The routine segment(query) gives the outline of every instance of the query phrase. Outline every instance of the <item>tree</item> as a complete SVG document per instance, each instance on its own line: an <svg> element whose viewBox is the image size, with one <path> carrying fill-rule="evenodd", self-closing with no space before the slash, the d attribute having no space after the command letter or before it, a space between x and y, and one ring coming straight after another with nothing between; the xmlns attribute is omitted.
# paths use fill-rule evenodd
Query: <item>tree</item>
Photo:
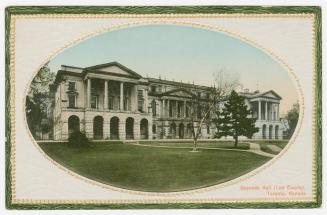
<svg viewBox="0 0 327 215"><path fill-rule="evenodd" d="M290 138L294 132L299 118L299 105L300 104L297 103L293 104L292 109L288 111L285 117L285 118L287 121L289 128L287 132L288 139L289 138Z"/></svg>
<svg viewBox="0 0 327 215"><path fill-rule="evenodd" d="M47 117L47 109L51 103L51 99L49 93L49 86L53 83L56 75L49 70L48 63L42 67L32 81L26 99L26 112L27 122L31 132L34 137L36 137L36 131L41 128L41 123L42 119Z"/></svg>
<svg viewBox="0 0 327 215"><path fill-rule="evenodd" d="M204 124L211 124L210 114L216 109L218 103L225 99L239 84L238 76L232 73L228 73L221 69L221 70L217 72L214 76L215 83L213 87L211 87L204 91L208 96L205 98L201 95L201 91L198 86L193 84L191 91L191 97L187 103L188 114L191 124L191 130L193 141L193 151L197 151L197 144L198 140L201 135L201 129Z"/></svg>
<svg viewBox="0 0 327 215"><path fill-rule="evenodd" d="M252 111L248 109L244 101L244 97L239 95L234 91L232 91L226 102L223 104L224 106L222 110L216 109L216 115L217 117L213 120L216 126L217 130L215 137L220 138L224 136L232 136L234 140L234 147L237 147L238 143L238 136L245 136L252 139L253 134L259 131L259 128L255 127L256 118L251 117Z"/></svg>

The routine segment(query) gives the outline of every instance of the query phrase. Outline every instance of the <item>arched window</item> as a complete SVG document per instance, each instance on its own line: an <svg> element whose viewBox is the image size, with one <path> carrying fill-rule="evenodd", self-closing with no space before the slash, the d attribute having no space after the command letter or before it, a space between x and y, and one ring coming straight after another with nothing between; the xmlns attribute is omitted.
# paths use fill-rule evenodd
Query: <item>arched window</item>
<svg viewBox="0 0 327 215"><path fill-rule="evenodd" d="M155 135L157 128L156 130L156 125L154 123L152 126L152 133L154 133Z"/></svg>
<svg viewBox="0 0 327 215"><path fill-rule="evenodd" d="M140 123L140 129L141 139L148 139L148 120L146 119L142 119Z"/></svg>
<svg viewBox="0 0 327 215"><path fill-rule="evenodd" d="M265 139L266 139L266 127L265 123L262 127L262 138Z"/></svg>
<svg viewBox="0 0 327 215"><path fill-rule="evenodd" d="M134 119L132 117L128 117L126 120L125 130L126 134L126 139L134 139Z"/></svg>
<svg viewBox="0 0 327 215"><path fill-rule="evenodd" d="M75 115L73 115L69 117L68 120L68 133L69 135L75 131L80 131L80 122L79 118Z"/></svg>
<svg viewBox="0 0 327 215"><path fill-rule="evenodd" d="M93 121L93 131L94 139L103 139L103 117L101 116L96 116Z"/></svg>
<svg viewBox="0 0 327 215"><path fill-rule="evenodd" d="M179 139L184 139L184 125L185 124L181 123L179 125Z"/></svg>
<svg viewBox="0 0 327 215"><path fill-rule="evenodd" d="M117 117L112 117L110 120L110 139L119 139L119 118Z"/></svg>

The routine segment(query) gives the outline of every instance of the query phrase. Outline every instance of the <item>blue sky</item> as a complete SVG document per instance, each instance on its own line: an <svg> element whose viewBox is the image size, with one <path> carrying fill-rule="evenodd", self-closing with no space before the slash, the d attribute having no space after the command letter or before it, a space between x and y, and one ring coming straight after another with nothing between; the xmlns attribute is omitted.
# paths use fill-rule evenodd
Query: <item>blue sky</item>
<svg viewBox="0 0 327 215"><path fill-rule="evenodd" d="M60 65L68 65L84 67L116 61L128 67L141 75L158 78L160 74L163 79L187 82L210 86L214 84L213 79L213 74L222 69L226 71L239 74L240 81L244 88L263 91L273 89L284 99L281 102L281 112L288 110L297 100L297 94L294 86L287 72L275 61L269 56L262 51L243 41L229 36L225 34L198 28L184 26L168 25L147 25L127 28L104 33L86 40L70 48L66 49L51 60L49 65L52 72L56 72L60 67Z"/></svg>

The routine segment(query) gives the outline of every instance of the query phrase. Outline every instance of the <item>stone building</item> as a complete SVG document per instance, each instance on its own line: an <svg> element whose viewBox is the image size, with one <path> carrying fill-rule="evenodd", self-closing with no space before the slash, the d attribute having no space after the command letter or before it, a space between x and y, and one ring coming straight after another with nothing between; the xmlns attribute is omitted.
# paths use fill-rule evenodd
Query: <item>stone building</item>
<svg viewBox="0 0 327 215"><path fill-rule="evenodd" d="M196 93L202 98L204 105L210 96L208 92L209 87L196 85L196 92L192 92L195 85L185 83L152 78L145 78L128 68L116 62L104 64L83 68L68 66L63 66L58 72L54 83L51 87L54 97L52 108L53 118L53 136L55 140L66 140L72 131L77 130L83 131L90 139L118 139L122 140L135 139L183 139L192 138L191 131L189 103L192 93ZM260 139L282 139L283 127L279 118L279 104L281 97L272 90L267 92L242 92L248 106L253 109L254 114L257 118L256 126L260 128L259 132L255 134L253 138ZM215 130L214 124L206 123L201 129L201 138L209 139L213 137Z"/></svg>

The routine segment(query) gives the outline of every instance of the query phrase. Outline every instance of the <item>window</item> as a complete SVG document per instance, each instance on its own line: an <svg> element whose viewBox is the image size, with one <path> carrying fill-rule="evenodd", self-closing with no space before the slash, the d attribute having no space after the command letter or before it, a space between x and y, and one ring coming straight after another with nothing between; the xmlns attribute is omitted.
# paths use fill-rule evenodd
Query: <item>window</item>
<svg viewBox="0 0 327 215"><path fill-rule="evenodd" d="M91 108L97 109L98 107L98 97L96 96L92 96L91 99Z"/></svg>
<svg viewBox="0 0 327 215"><path fill-rule="evenodd" d="M156 86L151 86L151 92L156 92Z"/></svg>
<svg viewBox="0 0 327 215"><path fill-rule="evenodd" d="M130 110L129 101L129 97L125 97L124 100L124 110Z"/></svg>
<svg viewBox="0 0 327 215"><path fill-rule="evenodd" d="M138 90L138 111L143 112L144 112L144 101L143 90Z"/></svg>
<svg viewBox="0 0 327 215"><path fill-rule="evenodd" d="M76 90L75 87L75 82L69 82L68 89L70 91L75 91Z"/></svg>
<svg viewBox="0 0 327 215"><path fill-rule="evenodd" d="M114 99L111 95L108 99L108 108L111 110L113 110L113 99Z"/></svg>
<svg viewBox="0 0 327 215"><path fill-rule="evenodd" d="M72 94L69 94L68 97L69 102L68 100L69 103L68 104L69 106L67 107L71 108L75 108L76 106L76 95Z"/></svg>
<svg viewBox="0 0 327 215"><path fill-rule="evenodd" d="M177 112L177 116L180 117L181 117L182 107L182 105L179 101L177 104L178 107L177 110L178 108Z"/></svg>
<svg viewBox="0 0 327 215"><path fill-rule="evenodd" d="M173 115L173 106L171 101L169 101L169 117L172 117Z"/></svg>
<svg viewBox="0 0 327 215"><path fill-rule="evenodd" d="M152 126L152 133L156 133L156 125L154 123Z"/></svg>

